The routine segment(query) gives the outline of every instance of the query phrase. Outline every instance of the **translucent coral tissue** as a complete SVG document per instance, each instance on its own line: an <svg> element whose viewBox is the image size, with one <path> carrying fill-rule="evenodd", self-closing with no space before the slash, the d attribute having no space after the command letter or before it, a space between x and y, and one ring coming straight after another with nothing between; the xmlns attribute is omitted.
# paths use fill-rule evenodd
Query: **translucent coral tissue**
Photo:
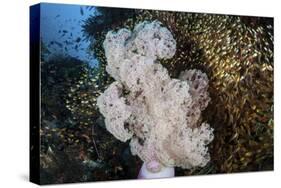
<svg viewBox="0 0 281 188"><path fill-rule="evenodd" d="M157 62L158 59L168 59L172 58L176 51L176 43L171 32L158 21L148 22L145 21L136 25L133 31L122 29L116 32L111 31L107 33L106 38L103 44L107 60L107 65L106 70L116 81L109 86L104 93L99 96L97 102L100 112L104 115L107 130L117 138L123 142L131 138L130 143L131 151L134 155L138 155L144 162L157 161L166 166L178 166L184 168L191 168L197 166L203 167L209 162L210 158L207 145L213 140L213 129L206 123L201 123L201 111L206 108L210 99L207 91L208 87L208 80L207 75L199 70L187 70L183 71L178 79L170 77L167 69Z"/></svg>

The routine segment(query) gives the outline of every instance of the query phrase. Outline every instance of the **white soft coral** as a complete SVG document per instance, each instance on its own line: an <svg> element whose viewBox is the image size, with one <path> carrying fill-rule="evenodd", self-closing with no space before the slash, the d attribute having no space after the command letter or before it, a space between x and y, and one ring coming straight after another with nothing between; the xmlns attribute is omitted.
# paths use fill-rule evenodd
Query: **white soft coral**
<svg viewBox="0 0 281 188"><path fill-rule="evenodd" d="M160 22L156 21L152 22L143 22L137 25L132 32L126 29L122 29L117 32L109 32L106 37L104 44L105 54L108 62L106 70L116 81L110 85L108 89L99 97L97 103L101 112L105 118L106 128L117 138L122 141L131 140L130 145L132 153L139 156L144 162L157 161L166 166L179 166L185 168L190 168L196 166L204 166L210 159L207 146L213 139L213 131L207 123L201 124L201 111L205 109L210 99L207 92L208 84L208 80L207 75L198 70L189 70L182 72L179 79L172 79L165 68L161 64L157 63L157 59L166 58L170 58L176 53L176 42L168 29L162 26Z"/></svg>

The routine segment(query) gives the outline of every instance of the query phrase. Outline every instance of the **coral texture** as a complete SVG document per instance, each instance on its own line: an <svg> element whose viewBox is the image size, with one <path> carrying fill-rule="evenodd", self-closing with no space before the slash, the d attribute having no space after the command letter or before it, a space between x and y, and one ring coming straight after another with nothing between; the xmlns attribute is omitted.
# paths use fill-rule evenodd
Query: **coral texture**
<svg viewBox="0 0 281 188"><path fill-rule="evenodd" d="M176 53L176 42L171 33L167 28L163 27L159 21L143 22L137 25L132 32L126 29L122 29L116 32L109 31L103 44L107 61L106 71L116 80L109 86L104 93L98 97L97 102L100 112L104 115L106 127L115 137L124 142L130 139L130 145L132 153L139 156L144 162L157 161L166 166L179 166L183 168L191 168L197 166L205 166L210 159L207 146L213 139L213 131L208 124L201 122L201 111L206 108L210 99L207 92L208 84L208 79L206 74L198 70L187 70L181 73L179 79L174 79L170 77L167 70L158 61L158 59L169 59Z"/></svg>

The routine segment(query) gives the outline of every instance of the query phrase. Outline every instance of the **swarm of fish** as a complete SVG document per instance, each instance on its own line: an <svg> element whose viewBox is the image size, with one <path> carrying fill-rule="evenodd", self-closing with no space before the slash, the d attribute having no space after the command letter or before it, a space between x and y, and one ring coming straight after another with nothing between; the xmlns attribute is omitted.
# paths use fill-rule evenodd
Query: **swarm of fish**
<svg viewBox="0 0 281 188"><path fill-rule="evenodd" d="M184 175L192 174L211 173L219 173L264 170L273 169L273 49L273 20L270 18L264 18L222 15L203 14L146 10L139 10L137 16L129 19L124 22L115 24L112 29L118 29L125 26L130 29L137 23L147 20L159 20L171 31L178 44L175 56L170 60L159 60L169 71L172 77L178 77L180 71L193 68L200 69L206 73L210 79L209 84L209 92L211 96L212 102L203 114L206 121L210 122L214 128L215 138L211 145L210 149L212 162L204 169L195 169L183 172ZM106 31L100 33L100 37L96 41L93 47L96 56L102 65L106 65L102 44ZM108 76L105 72L101 71L104 78Z"/></svg>
<svg viewBox="0 0 281 188"><path fill-rule="evenodd" d="M60 56L46 61L42 61L41 66L41 117L40 138L41 144L40 149L40 161L42 173L49 178L42 178L48 182L50 177L56 176L59 170L74 169L84 170L84 165L89 168L89 163L82 163L89 160L97 159L99 154L95 145L94 137L97 133L93 131L92 123L98 116L98 111L96 111L96 104L94 96L98 96L102 86L97 80L99 76L99 69L91 69L86 63L74 58ZM61 180L63 182L74 181L80 181L80 174L72 173L65 173L61 174L65 179ZM71 161L71 165L65 166L66 161ZM60 179L49 180L58 183ZM73 177L78 178L78 180L74 179ZM85 174L83 171L81 174Z"/></svg>

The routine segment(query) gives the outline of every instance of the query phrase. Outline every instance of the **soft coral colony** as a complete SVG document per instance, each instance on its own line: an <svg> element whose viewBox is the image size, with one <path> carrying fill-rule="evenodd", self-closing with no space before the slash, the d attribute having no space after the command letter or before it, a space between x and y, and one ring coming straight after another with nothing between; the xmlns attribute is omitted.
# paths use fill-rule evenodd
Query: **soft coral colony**
<svg viewBox="0 0 281 188"><path fill-rule="evenodd" d="M116 80L98 97L97 104L100 111L104 116L107 130L120 140L124 142L130 139L130 146L132 154L138 155L145 163L155 161L161 164L159 170L161 170L161 166L189 168L198 166L203 167L209 162L210 158L207 145L213 140L213 130L206 122L202 122L201 113L207 106L210 100L207 90L208 88L208 79L206 74L196 69L182 71L179 78L171 78L168 71L159 63L158 59L171 59L176 51L176 43L170 31L165 27L164 28L158 20L151 22L142 22L136 25L133 31L126 29L121 29L116 32L111 31L107 33L105 40L103 44L107 61L106 71Z"/></svg>

